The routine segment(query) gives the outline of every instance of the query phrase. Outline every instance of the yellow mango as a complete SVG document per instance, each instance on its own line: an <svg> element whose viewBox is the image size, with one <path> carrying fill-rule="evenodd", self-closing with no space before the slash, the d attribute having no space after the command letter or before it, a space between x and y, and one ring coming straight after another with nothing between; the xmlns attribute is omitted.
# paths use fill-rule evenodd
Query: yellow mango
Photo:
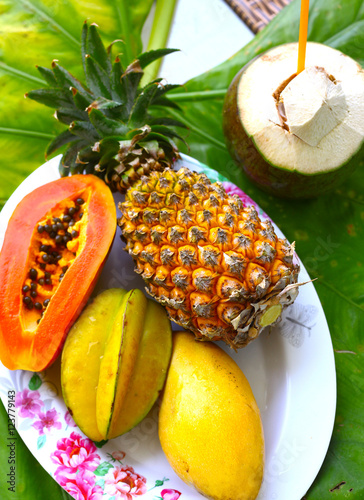
<svg viewBox="0 0 364 500"><path fill-rule="evenodd" d="M89 437L95 441L99 441L105 438L98 429L96 419L96 391L99 379L100 362L105 350L105 344L120 307L121 303L127 292L121 289L110 289L99 295L84 311L73 326L68 335L62 352L61 371L61 378L62 390L65 402L75 421L82 431Z"/></svg>
<svg viewBox="0 0 364 500"><path fill-rule="evenodd" d="M159 417L159 436L162 447L172 467L179 477L188 484L195 487L202 495L214 500L254 500L258 495L263 476L264 462L264 438L260 414L249 383L241 370L231 357L215 344L196 341L189 332L178 332L174 334L172 356L161 405Z"/></svg>

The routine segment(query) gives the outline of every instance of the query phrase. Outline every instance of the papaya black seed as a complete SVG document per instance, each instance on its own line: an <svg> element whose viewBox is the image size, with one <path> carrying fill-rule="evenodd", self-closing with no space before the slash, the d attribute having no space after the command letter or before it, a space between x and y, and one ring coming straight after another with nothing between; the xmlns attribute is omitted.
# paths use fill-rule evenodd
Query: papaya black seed
<svg viewBox="0 0 364 500"><path fill-rule="evenodd" d="M40 286L44 286L45 282L44 278L40 278L38 281L38 282Z"/></svg>
<svg viewBox="0 0 364 500"><path fill-rule="evenodd" d="M37 310L42 310L43 307L41 303L40 302L36 302L35 301L34 306Z"/></svg>
<svg viewBox="0 0 364 500"><path fill-rule="evenodd" d="M43 243L40 247L40 252L44 252L47 253L49 249L49 246L44 244Z"/></svg>
<svg viewBox="0 0 364 500"><path fill-rule="evenodd" d="M26 304L26 307L30 310L34 309L33 308L33 302L29 302L31 303Z"/></svg>
<svg viewBox="0 0 364 500"><path fill-rule="evenodd" d="M53 239L57 236L57 232L55 231L51 231L49 234L52 239Z"/></svg>
<svg viewBox="0 0 364 500"><path fill-rule="evenodd" d="M72 239L69 233L68 233L64 236L63 237L63 241L65 245Z"/></svg>
<svg viewBox="0 0 364 500"><path fill-rule="evenodd" d="M47 279L51 278L51 273L49 272L45 272L44 277Z"/></svg>
<svg viewBox="0 0 364 500"><path fill-rule="evenodd" d="M36 298L38 294L37 293L35 290L32 290L30 293L30 295L32 298Z"/></svg>
<svg viewBox="0 0 364 500"><path fill-rule="evenodd" d="M75 238L79 236L79 235L78 231L74 230L71 232L72 237Z"/></svg>
<svg viewBox="0 0 364 500"><path fill-rule="evenodd" d="M62 257L59 253L55 258L57 262L62 258Z"/></svg>
<svg viewBox="0 0 364 500"><path fill-rule="evenodd" d="M48 306L50 299L45 299L43 303L43 306L46 307Z"/></svg>
<svg viewBox="0 0 364 500"><path fill-rule="evenodd" d="M38 233L43 233L44 229L44 226L40 225L38 225L37 229Z"/></svg>
<svg viewBox="0 0 364 500"><path fill-rule="evenodd" d="M71 216L69 215L64 215L62 219L62 221L67 223L71 220Z"/></svg>
<svg viewBox="0 0 364 500"><path fill-rule="evenodd" d="M33 280L35 280L37 277L38 273L36 269L32 268L31 268L29 272L29 277Z"/></svg>
<svg viewBox="0 0 364 500"><path fill-rule="evenodd" d="M73 226L75 223L74 219L71 219L69 223L69 227Z"/></svg>
<svg viewBox="0 0 364 500"><path fill-rule="evenodd" d="M68 266L63 266L62 269L63 273L66 273L68 269Z"/></svg>
<svg viewBox="0 0 364 500"><path fill-rule="evenodd" d="M60 222L57 222L56 227L57 225L57 230L60 231L64 229L62 222L58 221Z"/></svg>
<svg viewBox="0 0 364 500"><path fill-rule="evenodd" d="M23 298L23 302L26 304L28 304L32 302L31 298L28 296L24 296Z"/></svg>
<svg viewBox="0 0 364 500"><path fill-rule="evenodd" d="M49 224L45 224L44 226L44 230L48 233L52 232L50 231L52 230L50 225Z"/></svg>
<svg viewBox="0 0 364 500"><path fill-rule="evenodd" d="M52 226L52 232L57 232L58 230L57 224L52 224L51 228Z"/></svg>
<svg viewBox="0 0 364 500"><path fill-rule="evenodd" d="M27 293L30 289L31 288L27 285L24 285L22 289L23 294L24 293Z"/></svg>
<svg viewBox="0 0 364 500"><path fill-rule="evenodd" d="M40 263L40 268L43 270L45 270L46 266L46 264L44 263Z"/></svg>
<svg viewBox="0 0 364 500"><path fill-rule="evenodd" d="M42 259L44 262L48 262L49 260L49 255L47 254L43 254L42 257Z"/></svg>
<svg viewBox="0 0 364 500"><path fill-rule="evenodd" d="M38 325L40 323L40 319L38 319L37 322Z"/></svg>
<svg viewBox="0 0 364 500"><path fill-rule="evenodd" d="M30 289L33 291L37 289L37 283L33 282L32 282L30 286Z"/></svg>
<svg viewBox="0 0 364 500"><path fill-rule="evenodd" d="M59 245L63 243L63 237L62 235L58 235L55 237L55 241L57 245Z"/></svg>
<svg viewBox="0 0 364 500"><path fill-rule="evenodd" d="M53 217L53 222L56 223L61 222L61 219L57 217L55 217L54 219Z"/></svg>
<svg viewBox="0 0 364 500"><path fill-rule="evenodd" d="M74 207L70 207L68 210L68 215L70 215L72 217L76 212L76 208Z"/></svg>
<svg viewBox="0 0 364 500"><path fill-rule="evenodd" d="M79 215L79 219L81 219L83 215L83 213L80 213Z"/></svg>
<svg viewBox="0 0 364 500"><path fill-rule="evenodd" d="M51 285L52 284L52 280L50 278L46 278L48 279L45 279L45 284L47 285Z"/></svg>
<svg viewBox="0 0 364 500"><path fill-rule="evenodd" d="M85 203L84 199L80 198L78 198L77 197L76 202L78 205L83 205Z"/></svg>

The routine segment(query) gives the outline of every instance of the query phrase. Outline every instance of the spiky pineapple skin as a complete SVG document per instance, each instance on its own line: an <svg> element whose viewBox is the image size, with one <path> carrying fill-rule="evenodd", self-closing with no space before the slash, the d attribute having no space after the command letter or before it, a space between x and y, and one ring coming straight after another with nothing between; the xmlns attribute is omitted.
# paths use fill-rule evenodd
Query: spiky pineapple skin
<svg viewBox="0 0 364 500"><path fill-rule="evenodd" d="M142 176L147 176L153 171L163 172L166 168L172 168L175 161L181 158L177 148L170 147L168 151L160 147L153 148L148 148L146 144L143 145L136 142L135 145L125 147L121 146L117 155L118 165L113 168L110 175L105 175L105 181L113 192L125 193L129 187L133 186Z"/></svg>
<svg viewBox="0 0 364 500"><path fill-rule="evenodd" d="M254 207L244 207L239 197L228 195L220 183L211 183L206 175L193 172L184 167L177 172L171 169L151 173L148 177L144 177L128 190L124 202L119 204L122 215L118 221L126 248L136 263L135 271L146 281L148 293L165 306L171 319L183 327L194 332L199 340L223 340L234 348L243 347L259 334L263 326L260 321L265 311L272 305L279 305L280 310L294 301L298 293L296 285L300 266L294 263L294 248L285 240L278 238L270 221L261 221Z"/></svg>

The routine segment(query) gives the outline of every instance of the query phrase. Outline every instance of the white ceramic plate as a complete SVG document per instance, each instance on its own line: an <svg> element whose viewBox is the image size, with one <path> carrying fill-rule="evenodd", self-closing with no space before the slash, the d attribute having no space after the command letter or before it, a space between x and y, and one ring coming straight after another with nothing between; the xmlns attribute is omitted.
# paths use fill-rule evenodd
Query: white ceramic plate
<svg viewBox="0 0 364 500"><path fill-rule="evenodd" d="M336 381L333 348L324 313L312 283L302 286L296 303L286 310L282 322L270 332L266 331L253 343L236 353L222 345L242 368L251 385L262 415L266 446L266 462L264 480L258 500L300 500L311 485L325 457L333 427L336 403ZM24 371L10 371L0 365L1 397L6 407L8 400L8 391L17 391L17 409L16 428L30 450L44 468L75 496L82 490L85 498L100 499L136 498L174 500L178 498L195 500L204 498L192 488L184 484L174 473L161 450L157 433L157 407L132 431L99 447L90 442L75 425L66 410L60 390L59 361L39 375ZM144 289L144 283L133 271L132 259L123 249L118 232L111 252L95 291L115 287ZM58 156L42 166L29 176L13 194L0 214L0 242L1 246L8 221L16 205L26 194L42 184L58 178ZM217 173L185 155L180 163L195 170L203 170L212 180L225 180ZM310 278L301 263L300 281L306 281ZM262 218L266 217L258 207L258 212ZM121 199L121 195L115 195L116 202ZM278 234L283 234L275 227Z"/></svg>

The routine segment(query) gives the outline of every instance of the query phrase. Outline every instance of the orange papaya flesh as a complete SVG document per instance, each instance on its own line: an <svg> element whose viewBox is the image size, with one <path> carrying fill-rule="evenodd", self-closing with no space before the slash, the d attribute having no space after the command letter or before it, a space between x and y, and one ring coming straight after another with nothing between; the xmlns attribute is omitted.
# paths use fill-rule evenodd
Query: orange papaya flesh
<svg viewBox="0 0 364 500"><path fill-rule="evenodd" d="M77 175L63 178L40 187L29 194L19 203L9 221L0 255L0 359L7 368L40 371L49 366L56 358L60 352L69 329L84 307L96 283L111 246L116 231L116 210L111 192L102 180L92 175Z"/></svg>

